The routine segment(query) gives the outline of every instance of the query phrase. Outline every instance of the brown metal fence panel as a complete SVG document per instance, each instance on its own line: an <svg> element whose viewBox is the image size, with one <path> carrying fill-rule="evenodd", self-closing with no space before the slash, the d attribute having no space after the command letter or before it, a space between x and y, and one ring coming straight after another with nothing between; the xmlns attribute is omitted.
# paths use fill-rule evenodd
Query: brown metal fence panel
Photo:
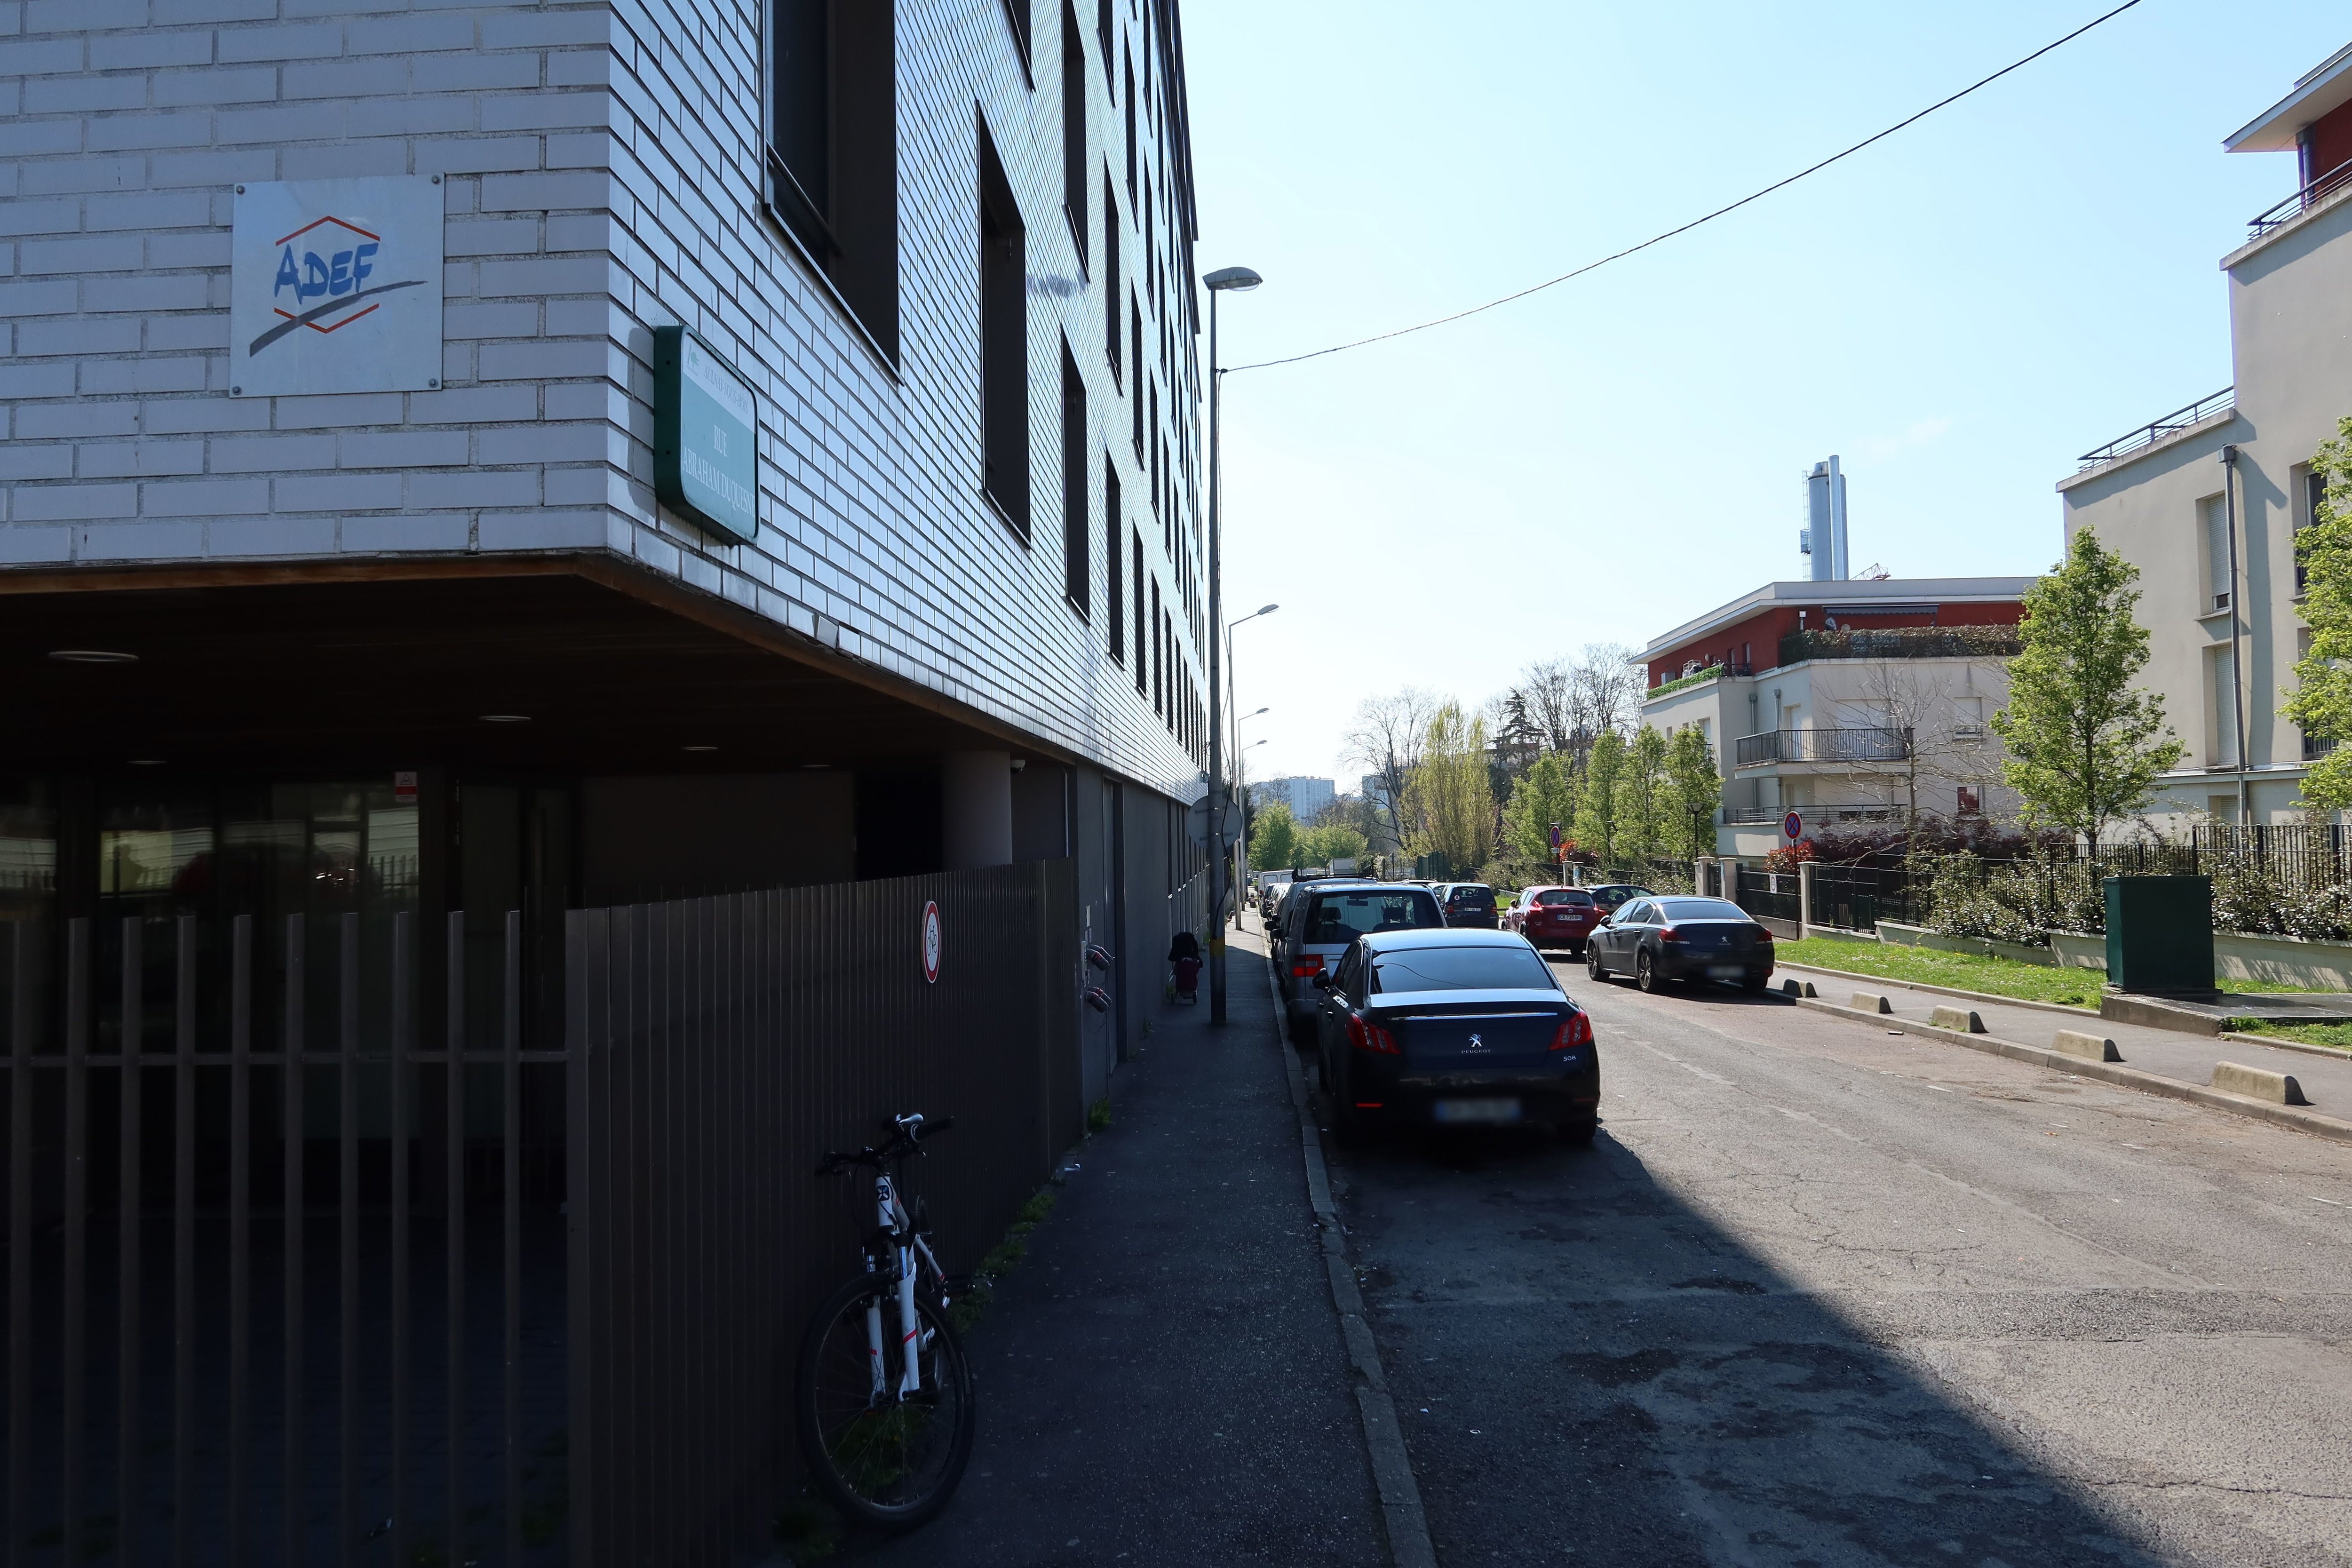
<svg viewBox="0 0 2352 1568"><path fill-rule="evenodd" d="M969 1270L1083 1128L1076 1020L1082 981L1072 864L1060 860L940 876L573 913L567 920L570 1005L565 1049L524 1049L532 934L524 915L89 920L0 924L0 1108L6 1429L0 1454L0 1568L90 1564L732 1563L761 1551L797 1465L788 1417L792 1355L814 1298L856 1265L866 1194L810 1173L819 1150L869 1141L890 1111L956 1116L959 1126L911 1171L950 1269ZM943 928L937 980L923 969L923 912L936 902Z"/></svg>
<svg viewBox="0 0 2352 1568"><path fill-rule="evenodd" d="M857 1242L870 1226L870 1186L812 1174L821 1150L878 1142L886 1117L913 1110L958 1124L908 1172L908 1189L926 1199L943 1265L969 1271L1082 1130L1077 1051L1078 947L1073 863L1063 859L933 876L575 912L567 918L572 1190L572 1500L576 1559L599 1563L732 1563L772 1537L776 1510L797 1467L789 1404L800 1331L821 1296L858 1266ZM936 978L925 970L924 917L936 904L941 928Z"/></svg>
<svg viewBox="0 0 2352 1568"><path fill-rule="evenodd" d="M0 1564L392 1564L419 1560L545 1563L567 1557L562 1162L560 1052L519 1053L517 1038L415 1041L417 933L406 914L370 928L348 915L269 922L128 918L0 925L6 1047L6 1456ZM519 970L520 923L507 916L508 996Z"/></svg>

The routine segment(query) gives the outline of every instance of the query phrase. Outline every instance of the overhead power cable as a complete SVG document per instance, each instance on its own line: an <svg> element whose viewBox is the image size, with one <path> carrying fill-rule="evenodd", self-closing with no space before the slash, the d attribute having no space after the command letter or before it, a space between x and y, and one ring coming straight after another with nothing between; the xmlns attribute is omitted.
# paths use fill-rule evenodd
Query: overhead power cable
<svg viewBox="0 0 2352 1568"><path fill-rule="evenodd" d="M1223 374L1273 368L1363 347L1458 321L1537 294L1691 231L1799 182L1894 134L2038 59L2140 4L2142 0L2124 0L2123 4L1994 72L1870 136L1801 170L1684 224L1544 281L1451 314L1375 335L1295 355L1225 368Z"/></svg>

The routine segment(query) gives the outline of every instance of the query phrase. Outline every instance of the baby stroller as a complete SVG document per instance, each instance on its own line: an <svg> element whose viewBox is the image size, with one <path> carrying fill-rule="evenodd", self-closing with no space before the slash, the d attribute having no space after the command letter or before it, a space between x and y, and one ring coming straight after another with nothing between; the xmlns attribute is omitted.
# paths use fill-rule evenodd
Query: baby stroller
<svg viewBox="0 0 2352 1568"><path fill-rule="evenodd" d="M1201 950L1197 938L1190 931L1179 931L1172 939L1168 959L1171 968L1169 985L1169 1000L1186 1005L1195 1005L1197 982L1202 964Z"/></svg>

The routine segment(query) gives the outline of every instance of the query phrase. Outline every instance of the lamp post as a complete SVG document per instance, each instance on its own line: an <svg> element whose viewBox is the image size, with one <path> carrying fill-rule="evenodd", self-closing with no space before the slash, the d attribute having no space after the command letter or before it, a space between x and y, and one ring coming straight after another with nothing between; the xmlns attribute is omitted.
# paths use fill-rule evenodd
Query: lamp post
<svg viewBox="0 0 2352 1568"><path fill-rule="evenodd" d="M1260 609L1224 626L1222 630L1222 646L1226 686L1224 695L1228 708L1237 711L1233 634L1237 626L1279 610L1279 604L1268 604ZM1246 883L1246 834L1235 834L1233 844L1220 844L1231 868L1228 874L1236 889ZM1232 721L1236 752L1227 786L1227 799L1240 785L1242 773L1239 753L1238 729L1240 722L1271 711L1263 705L1258 710ZM1236 898L1227 918L1235 929L1240 929L1240 898ZM1244 804L1240 815L1245 828L1248 815Z"/></svg>
<svg viewBox="0 0 2352 1568"><path fill-rule="evenodd" d="M1213 636L1210 651L1211 805L1211 829L1218 849L1212 879L1213 922L1209 955L1212 1025L1227 1022L1227 962L1225 931L1231 891L1231 849L1226 836L1227 791L1223 739L1223 671L1213 667L1227 638ZM1259 274L1246 267L1228 267L1208 274L1203 280L1210 293L1210 363L1211 366L1208 605L1211 627L1222 627L1221 563L1221 389L1223 371L1218 360L1218 304L1223 291L1255 289L1263 280Z"/></svg>

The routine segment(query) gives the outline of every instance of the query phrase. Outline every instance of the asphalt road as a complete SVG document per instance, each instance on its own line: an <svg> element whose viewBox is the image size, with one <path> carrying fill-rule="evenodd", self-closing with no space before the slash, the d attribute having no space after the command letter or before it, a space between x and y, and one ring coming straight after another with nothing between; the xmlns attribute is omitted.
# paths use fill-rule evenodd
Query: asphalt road
<svg viewBox="0 0 2352 1568"><path fill-rule="evenodd" d="M1335 1184L1443 1563L2339 1563L2352 1556L2352 1148L1724 989L1651 997L1585 979L1579 966L1562 973L1593 1015L1602 1052L1604 1129L1582 1152L1523 1135L1397 1137L1331 1153Z"/></svg>

